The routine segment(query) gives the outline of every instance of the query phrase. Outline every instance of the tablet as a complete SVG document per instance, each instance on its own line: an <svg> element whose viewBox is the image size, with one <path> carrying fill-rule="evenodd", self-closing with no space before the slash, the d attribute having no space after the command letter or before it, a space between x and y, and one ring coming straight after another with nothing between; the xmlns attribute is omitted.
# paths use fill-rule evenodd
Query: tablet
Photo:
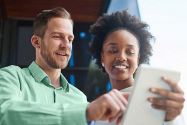
<svg viewBox="0 0 187 125"><path fill-rule="evenodd" d="M149 66L144 64L145 65L140 65L136 72L135 79L134 87L130 96L128 106L122 119L122 125L163 125L163 124L165 117L165 112L162 110L155 109L151 107L151 103L147 101L147 98L150 97L155 96L159 96L154 94L153 94L147 90L152 87L157 87L166 89L171 90L169 86L161 80L161 76L165 76L177 82L179 81L180 77L180 73L176 71L165 69L153 67Z"/></svg>

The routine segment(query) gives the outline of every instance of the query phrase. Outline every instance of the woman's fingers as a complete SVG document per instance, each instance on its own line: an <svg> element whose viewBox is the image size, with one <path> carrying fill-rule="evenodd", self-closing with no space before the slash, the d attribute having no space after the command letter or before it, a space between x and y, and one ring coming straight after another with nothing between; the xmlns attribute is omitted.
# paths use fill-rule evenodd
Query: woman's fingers
<svg viewBox="0 0 187 125"><path fill-rule="evenodd" d="M182 102L186 101L185 100L183 93L178 93L163 89L159 88L150 88L150 92L151 92L165 98L177 101Z"/></svg>
<svg viewBox="0 0 187 125"><path fill-rule="evenodd" d="M157 109L164 110L166 111L166 120L172 120L178 116L181 113L184 106L184 100L185 102L184 93L183 91L176 82L168 78L164 77L162 77L162 79L165 83L169 85L171 89L171 91L165 89L159 88L154 88L154 87L149 89L149 91L159 96L155 97L149 97L148 100L149 101L152 103L152 107L153 107Z"/></svg>
<svg viewBox="0 0 187 125"><path fill-rule="evenodd" d="M170 86L173 91L179 93L184 94L183 90L179 87L178 83L168 78L163 76L164 77L161 77L164 82L165 80L165 84L166 83Z"/></svg>
<svg viewBox="0 0 187 125"><path fill-rule="evenodd" d="M171 107L173 109L179 110L183 109L183 103L182 103L175 101L169 99L163 98L162 98L151 97L147 99L152 103L152 106L157 106L158 109L162 109L168 111L168 108L170 111Z"/></svg>

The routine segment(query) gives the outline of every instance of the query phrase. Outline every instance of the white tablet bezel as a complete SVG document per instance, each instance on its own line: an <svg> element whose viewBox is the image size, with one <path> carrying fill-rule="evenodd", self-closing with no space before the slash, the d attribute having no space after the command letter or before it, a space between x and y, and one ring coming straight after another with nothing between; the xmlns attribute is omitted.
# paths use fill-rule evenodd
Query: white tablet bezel
<svg viewBox="0 0 187 125"><path fill-rule="evenodd" d="M148 89L151 87L155 87L162 88L166 89L171 90L169 86L162 80L161 79L162 76L164 76L168 77L177 82L179 81L180 77L180 73L176 71L160 68L153 67L143 64L145 65L140 65L136 72L134 86L131 94L129 98L129 101L127 110L126 110L122 119L122 124L120 125L163 125L164 120L165 116L165 112L161 110L159 110L152 108L150 102L147 101L147 98L153 96L158 96L149 92Z"/></svg>

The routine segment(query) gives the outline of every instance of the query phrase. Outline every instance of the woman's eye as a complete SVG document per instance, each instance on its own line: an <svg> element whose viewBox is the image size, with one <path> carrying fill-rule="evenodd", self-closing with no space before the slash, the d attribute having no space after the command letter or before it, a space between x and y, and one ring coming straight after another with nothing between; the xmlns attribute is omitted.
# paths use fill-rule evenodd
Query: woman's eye
<svg viewBox="0 0 187 125"><path fill-rule="evenodd" d="M136 53L132 50L130 50L126 52L128 53L126 54L130 55L134 55Z"/></svg>
<svg viewBox="0 0 187 125"><path fill-rule="evenodd" d="M119 51L116 49L109 49L109 53L117 53Z"/></svg>

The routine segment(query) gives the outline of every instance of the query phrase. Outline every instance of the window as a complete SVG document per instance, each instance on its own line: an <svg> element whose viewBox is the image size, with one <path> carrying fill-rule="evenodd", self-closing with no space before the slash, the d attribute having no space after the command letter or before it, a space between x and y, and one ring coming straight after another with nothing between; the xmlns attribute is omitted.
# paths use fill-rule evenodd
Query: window
<svg viewBox="0 0 187 125"><path fill-rule="evenodd" d="M187 1L185 0L155 0L138 0L140 12L140 15L141 19L148 23L150 25L150 29L152 33L155 37L156 41L154 45L154 51L153 55L151 59L151 65L168 68L178 70L181 72L181 86L185 92L185 97L187 97L187 53L187 39L186 35L187 23L187 14L185 14L187 11ZM187 101L184 107L184 116L186 116L187 114Z"/></svg>

